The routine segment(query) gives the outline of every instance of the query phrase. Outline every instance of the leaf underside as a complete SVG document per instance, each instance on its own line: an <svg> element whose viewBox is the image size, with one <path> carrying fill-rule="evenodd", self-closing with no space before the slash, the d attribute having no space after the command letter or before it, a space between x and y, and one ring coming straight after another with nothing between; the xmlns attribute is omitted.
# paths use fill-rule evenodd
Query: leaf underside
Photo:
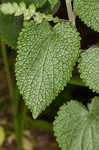
<svg viewBox="0 0 99 150"><path fill-rule="evenodd" d="M55 135L59 144L59 147L63 148L61 149L64 150L99 150L99 97L95 97L92 101L91 104L88 105L88 110L78 102L76 101L72 101L67 104L64 104L60 109L58 113L58 116L54 122L54 129Z"/></svg>
<svg viewBox="0 0 99 150"><path fill-rule="evenodd" d="M99 32L99 0L74 0L74 9L76 13L80 18L83 22L84 20L85 25L86 24L94 30L98 32Z"/></svg>
<svg viewBox="0 0 99 150"><path fill-rule="evenodd" d="M0 14L0 35L2 36L2 40L11 47L14 48L16 48L17 44L17 39L20 32L23 26L23 18L22 16L16 17L15 17L11 15L12 16L8 15L3 15L1 12Z"/></svg>
<svg viewBox="0 0 99 150"><path fill-rule="evenodd" d="M93 90L95 92L99 93L99 45L95 46L93 46L81 54L81 57L79 61L79 66L78 66L79 68L79 72L82 74L80 75L82 79L89 88Z"/></svg>
<svg viewBox="0 0 99 150"><path fill-rule="evenodd" d="M73 67L77 59L79 51L80 43L80 39L79 34L74 27L67 22L57 24L53 29L46 21L44 21L40 24L36 24L35 22L31 21L32 22L28 22L28 23L20 34L18 41L18 53L16 65L16 77L18 86L24 98L25 102L25 103L32 112L34 118L37 118L40 113L46 108L64 87L70 79L72 75L72 73Z"/></svg>

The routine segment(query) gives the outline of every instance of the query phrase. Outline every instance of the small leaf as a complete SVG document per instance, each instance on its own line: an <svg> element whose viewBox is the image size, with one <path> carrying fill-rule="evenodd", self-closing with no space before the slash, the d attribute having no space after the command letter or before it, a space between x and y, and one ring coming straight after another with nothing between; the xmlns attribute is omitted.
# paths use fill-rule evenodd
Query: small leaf
<svg viewBox="0 0 99 150"><path fill-rule="evenodd" d="M38 8L42 7L46 2L48 0L31 0L34 2L31 2L35 4L34 5Z"/></svg>
<svg viewBox="0 0 99 150"><path fill-rule="evenodd" d="M80 74L81 72L81 77L87 86L95 92L95 90L98 94L99 92L99 46L97 45L98 46L93 46L81 54L81 57L79 61L79 67L78 65L79 69Z"/></svg>
<svg viewBox="0 0 99 150"><path fill-rule="evenodd" d="M74 0L74 9L75 11L82 21L84 21L85 25L86 24L93 29L98 32L99 32L99 0Z"/></svg>
<svg viewBox="0 0 99 150"><path fill-rule="evenodd" d="M53 14L59 9L60 5L60 0L58 0L58 1L54 7L55 8L51 8L50 5L49 1L47 0L14 0L15 3L16 1L19 5L20 2L24 2L28 5L27 6L31 4L32 3L39 9L37 10L44 13L48 13L46 14L51 13ZM8 2L13 3L13 0L3 0L3 2Z"/></svg>
<svg viewBox="0 0 99 150"><path fill-rule="evenodd" d="M82 105L78 102L76 101L72 101L67 104L64 104L60 109L58 113L58 116L54 122L54 129L55 135L59 144L59 147L63 148L61 149L64 150L99 150L99 97L95 97L92 101L91 104L88 105L88 110Z"/></svg>
<svg viewBox="0 0 99 150"><path fill-rule="evenodd" d="M80 39L79 34L73 26L67 22L57 24L53 29L46 21L44 21L40 24L36 24L36 23L32 21L27 23L27 24L23 30L20 34L18 41L18 53L16 65L16 77L18 86L24 98L26 105L31 109L34 118L37 118L40 113L46 108L64 87L70 79L72 75L72 73L73 67L77 59L79 51L80 43Z"/></svg>
<svg viewBox="0 0 99 150"><path fill-rule="evenodd" d="M51 8L50 5L51 4L47 1L43 6L44 7L39 8L38 11L39 11L46 14L55 14L58 10L60 6L60 0L58 2L54 7L55 8Z"/></svg>
<svg viewBox="0 0 99 150"><path fill-rule="evenodd" d="M17 39L20 32L23 26L23 18L22 16L18 17L15 17L11 15L12 16L8 15L3 15L1 12L0 14L0 33L2 37L2 40L11 47L14 48L16 48L17 44Z"/></svg>
<svg viewBox="0 0 99 150"><path fill-rule="evenodd" d="M54 7L58 2L60 0L48 0L52 8L54 8Z"/></svg>
<svg viewBox="0 0 99 150"><path fill-rule="evenodd" d="M11 0L3 0L3 2L11 2L9 3L15 2L19 3L22 2L27 3L25 4L30 5L32 3L37 7L35 8L40 8L41 7L45 4L47 0L13 0L15 1Z"/></svg>

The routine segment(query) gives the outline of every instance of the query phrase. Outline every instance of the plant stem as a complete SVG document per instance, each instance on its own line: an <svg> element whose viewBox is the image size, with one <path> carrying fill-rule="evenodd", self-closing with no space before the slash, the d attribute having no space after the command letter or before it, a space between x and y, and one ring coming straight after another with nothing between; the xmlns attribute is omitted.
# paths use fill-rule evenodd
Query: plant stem
<svg viewBox="0 0 99 150"><path fill-rule="evenodd" d="M22 143L21 139L22 140L21 138L19 142L19 134L21 135L20 131L19 133L20 125L19 125L20 123L18 117L18 107L20 96L19 97L19 92L17 88L13 82L13 80L12 80L9 68L9 66L7 54L7 50L5 44L4 45L3 41L1 41L1 50L4 64L6 75L6 76L8 83L8 87L10 95L12 106L13 120L15 133L16 135L16 139L18 147L18 150L21 150L22 148L21 149Z"/></svg>
<svg viewBox="0 0 99 150"><path fill-rule="evenodd" d="M69 20L72 24L74 27L75 25L75 17L76 17L72 9L72 6L71 1L73 0L65 0L67 9L68 16Z"/></svg>
<svg viewBox="0 0 99 150"><path fill-rule="evenodd" d="M8 61L6 51L6 47L2 41L1 45L1 49L3 58L3 61L5 69L7 80L8 82L8 86L10 94L11 100L14 98L14 94L13 85L10 75Z"/></svg>

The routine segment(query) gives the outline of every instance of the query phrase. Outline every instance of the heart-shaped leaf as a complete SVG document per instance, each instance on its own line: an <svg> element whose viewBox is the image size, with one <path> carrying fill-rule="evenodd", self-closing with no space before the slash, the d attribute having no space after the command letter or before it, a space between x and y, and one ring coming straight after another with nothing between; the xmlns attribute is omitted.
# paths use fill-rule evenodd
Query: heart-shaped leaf
<svg viewBox="0 0 99 150"><path fill-rule="evenodd" d="M27 24L23 30L20 34L18 42L18 53L16 65L16 77L18 86L24 98L26 105L31 109L34 118L37 118L40 113L47 107L58 94L66 85L72 75L72 73L73 67L77 59L79 52L80 43L80 39L79 34L73 26L67 22L57 24L53 29L46 21L44 21L40 24L36 24L36 23L32 21L27 23Z"/></svg>
<svg viewBox="0 0 99 150"><path fill-rule="evenodd" d="M72 101L67 104L64 104L60 109L58 113L58 117L56 117L56 119L54 123L54 129L55 135L59 144L59 147L63 148L61 149L64 150L99 150L99 97L95 97L92 101L91 104L88 104L88 110L78 102L76 101Z"/></svg>

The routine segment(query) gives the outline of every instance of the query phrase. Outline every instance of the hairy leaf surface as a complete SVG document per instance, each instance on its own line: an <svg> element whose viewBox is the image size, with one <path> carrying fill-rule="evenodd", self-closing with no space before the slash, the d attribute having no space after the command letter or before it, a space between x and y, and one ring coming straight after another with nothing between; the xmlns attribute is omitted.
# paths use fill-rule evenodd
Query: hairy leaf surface
<svg viewBox="0 0 99 150"><path fill-rule="evenodd" d="M23 26L23 18L22 16L18 17L13 16L11 15L12 16L8 15L3 15L1 12L0 14L0 35L2 36L2 40L11 47L14 48L16 48L17 44L17 39L20 32Z"/></svg>
<svg viewBox="0 0 99 150"><path fill-rule="evenodd" d="M18 86L24 98L26 105L31 109L34 118L37 118L40 113L46 108L64 87L70 79L70 78L72 74L73 67L77 59L79 51L80 43L80 39L79 34L74 27L67 22L58 24L53 28L45 21L44 21L40 24L36 24L36 23L32 21L28 23L20 34L18 42L18 55L16 65L16 77Z"/></svg>
<svg viewBox="0 0 99 150"><path fill-rule="evenodd" d="M79 17L80 17L83 22L84 20L85 25L86 24L93 29L98 32L99 32L99 0L74 0L74 7L75 11Z"/></svg>
<svg viewBox="0 0 99 150"><path fill-rule="evenodd" d="M60 109L58 113L58 116L54 122L54 129L55 135L59 144L59 145L62 149L63 150L99 150L99 97L95 97L89 105L88 103L88 110L82 105L78 102L76 101L72 101L67 104L64 104Z"/></svg>
<svg viewBox="0 0 99 150"><path fill-rule="evenodd" d="M99 93L99 46L97 45L98 46L93 46L87 50L83 53L82 52L81 57L79 61L79 72L81 73L81 77L87 86L89 86L89 88L98 93Z"/></svg>

